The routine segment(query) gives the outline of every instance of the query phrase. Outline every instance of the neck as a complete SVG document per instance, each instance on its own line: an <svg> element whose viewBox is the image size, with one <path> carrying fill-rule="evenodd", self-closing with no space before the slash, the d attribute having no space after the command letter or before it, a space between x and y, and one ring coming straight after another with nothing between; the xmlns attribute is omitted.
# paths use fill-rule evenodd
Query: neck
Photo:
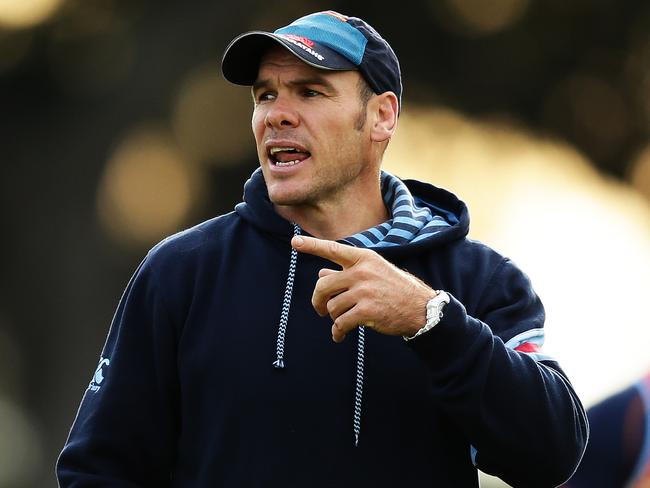
<svg viewBox="0 0 650 488"><path fill-rule="evenodd" d="M384 204L378 177L374 186L369 191L358 193L352 198L339 198L314 204L296 205L275 205L276 212L288 220L294 222L311 235L318 238L330 240L338 240L375 226L387 220L390 215Z"/></svg>

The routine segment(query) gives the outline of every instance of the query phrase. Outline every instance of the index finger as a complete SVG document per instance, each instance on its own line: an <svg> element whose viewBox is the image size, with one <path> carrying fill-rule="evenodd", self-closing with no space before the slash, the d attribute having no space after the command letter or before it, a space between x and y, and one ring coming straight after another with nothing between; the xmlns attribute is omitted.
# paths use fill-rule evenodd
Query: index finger
<svg viewBox="0 0 650 488"><path fill-rule="evenodd" d="M363 250L353 247L344 245L334 241L324 240L306 236L293 236L291 243L292 247L299 251L324 258L340 265L344 268L350 267L357 263L363 255Z"/></svg>

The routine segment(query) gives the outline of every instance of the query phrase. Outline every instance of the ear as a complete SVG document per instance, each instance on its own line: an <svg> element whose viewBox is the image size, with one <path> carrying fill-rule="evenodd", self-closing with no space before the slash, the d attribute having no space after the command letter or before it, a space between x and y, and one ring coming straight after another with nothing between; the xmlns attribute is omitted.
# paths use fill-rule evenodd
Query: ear
<svg viewBox="0 0 650 488"><path fill-rule="evenodd" d="M396 96L393 92L389 91L373 97L369 103L372 113L371 139L375 142L383 142L389 140L392 136L396 129L398 112L398 100Z"/></svg>

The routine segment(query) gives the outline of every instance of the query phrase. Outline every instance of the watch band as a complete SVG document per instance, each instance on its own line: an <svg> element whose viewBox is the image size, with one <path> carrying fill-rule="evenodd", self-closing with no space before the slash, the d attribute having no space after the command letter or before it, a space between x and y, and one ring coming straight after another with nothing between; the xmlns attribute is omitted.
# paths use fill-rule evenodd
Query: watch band
<svg viewBox="0 0 650 488"><path fill-rule="evenodd" d="M439 290L436 295L427 302L426 309L426 324L416 332L416 334L411 337L403 336L405 341L411 340L430 330L439 323L443 316L443 309L450 301L450 297L445 291Z"/></svg>

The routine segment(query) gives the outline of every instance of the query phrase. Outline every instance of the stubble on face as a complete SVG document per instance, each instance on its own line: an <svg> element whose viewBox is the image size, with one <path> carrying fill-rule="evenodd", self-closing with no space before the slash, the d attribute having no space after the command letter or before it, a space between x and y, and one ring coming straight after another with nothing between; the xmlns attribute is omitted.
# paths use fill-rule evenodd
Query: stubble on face
<svg viewBox="0 0 650 488"><path fill-rule="evenodd" d="M326 76L341 89L344 104L340 107L336 106L326 97L312 105L298 103L301 121L299 126L266 127L261 136L256 128L255 113L253 123L270 199L276 206L319 207L325 202L336 203L349 200L356 181L367 165L366 144L364 134L367 118L367 104L373 93L360 75L350 79L349 74L326 73L306 65L280 48L267 53L262 62L260 73L269 78L280 77L287 70L299 77L316 73L320 76ZM304 138L314 144L316 157L296 174L286 178L272 174L263 158L263 150L260 146L268 136L300 141ZM358 108L353 115L345 106L352 108L352 102Z"/></svg>

